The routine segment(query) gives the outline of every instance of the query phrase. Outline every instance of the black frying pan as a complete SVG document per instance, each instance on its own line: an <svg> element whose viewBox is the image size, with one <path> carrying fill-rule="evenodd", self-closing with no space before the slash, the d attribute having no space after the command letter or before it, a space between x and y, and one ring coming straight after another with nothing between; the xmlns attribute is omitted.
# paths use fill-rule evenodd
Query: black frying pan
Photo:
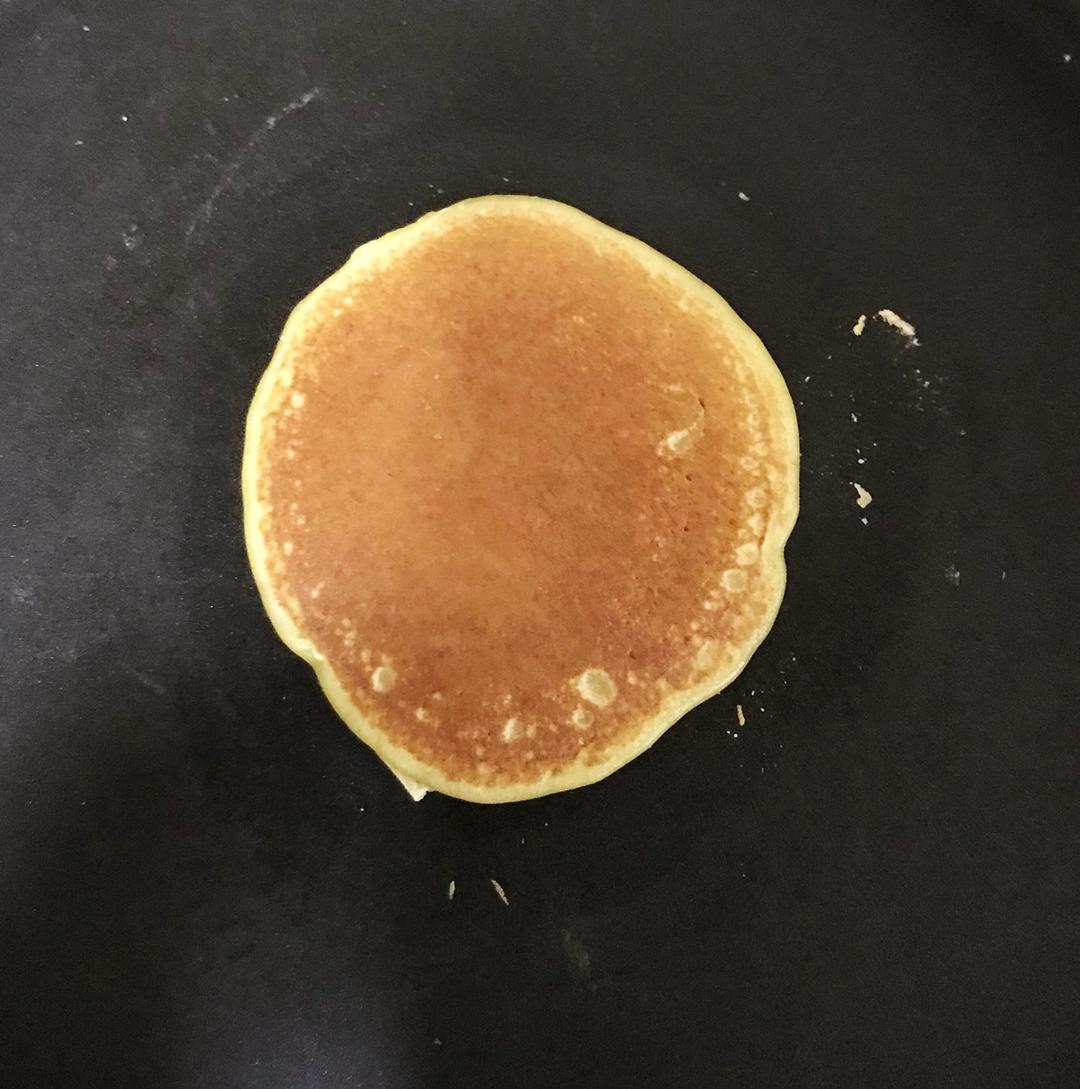
<svg viewBox="0 0 1080 1089"><path fill-rule="evenodd" d="M0 1084L4 1087L270 1087L1067 1086L1077 1084L1077 580L1080 237L1080 20L1072 3L482 2L3 2L0 8ZM557 196L651 243L720 289L772 349L797 399L804 447L803 512L790 547L790 589L775 630L734 688L691 714L644 757L596 787L531 803L485 809L434 796L416 806L328 708L309 669L280 645L260 609L241 547L238 477L243 412L289 308L361 242L458 197L497 190ZM918 347L873 317L857 339L852 324L887 307L915 324ZM874 494L861 511L851 481Z"/></svg>

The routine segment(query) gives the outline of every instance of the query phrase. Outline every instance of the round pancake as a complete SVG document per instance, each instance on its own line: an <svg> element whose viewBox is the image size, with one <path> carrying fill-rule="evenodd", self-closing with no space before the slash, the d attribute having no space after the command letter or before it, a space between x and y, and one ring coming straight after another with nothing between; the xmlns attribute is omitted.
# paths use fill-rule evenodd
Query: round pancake
<svg viewBox="0 0 1080 1089"><path fill-rule="evenodd" d="M798 432L790 395L768 351L716 292L652 248L561 203L533 197L491 196L462 201L365 245L294 309L249 410L243 464L245 529L251 563L266 609L282 639L313 666L330 701L346 723L396 771L430 789L482 803L517 800L580 786L607 775L643 751L688 710L734 680L773 623L786 584L783 553L798 507Z"/></svg>

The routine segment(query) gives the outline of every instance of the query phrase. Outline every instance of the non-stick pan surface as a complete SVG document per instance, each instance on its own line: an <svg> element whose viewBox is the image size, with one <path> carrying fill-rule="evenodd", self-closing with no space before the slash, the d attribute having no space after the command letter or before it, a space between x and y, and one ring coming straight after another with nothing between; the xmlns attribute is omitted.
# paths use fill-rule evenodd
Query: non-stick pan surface
<svg viewBox="0 0 1080 1089"><path fill-rule="evenodd" d="M6 1089L160 1087L692 1087L1069 1086L1078 1084L1077 646L1080 390L1080 21L1072 4L887 2L470 2L5 0L0 6L0 1079ZM790 546L790 588L776 628L736 686L690 715L645 756L597 787L524 804L486 809L434 796L416 806L329 710L309 669L276 640L247 573L239 520L242 414L289 308L361 242L464 195L500 191L556 196L650 242L719 289L768 343L796 396L804 447L802 515ZM872 316L885 307L914 324L918 344ZM874 495L860 510L852 481Z"/></svg>

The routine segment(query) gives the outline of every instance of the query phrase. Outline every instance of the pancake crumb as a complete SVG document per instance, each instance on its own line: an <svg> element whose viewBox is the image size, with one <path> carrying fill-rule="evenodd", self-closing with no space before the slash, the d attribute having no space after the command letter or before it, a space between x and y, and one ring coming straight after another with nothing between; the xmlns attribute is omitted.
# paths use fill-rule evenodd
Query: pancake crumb
<svg viewBox="0 0 1080 1089"><path fill-rule="evenodd" d="M736 704L736 714L738 723L740 728L745 726L746 720L742 704Z"/></svg>
<svg viewBox="0 0 1080 1089"><path fill-rule="evenodd" d="M456 889L456 880L450 880L448 888L448 900L453 901L455 895Z"/></svg>
<svg viewBox="0 0 1080 1089"><path fill-rule="evenodd" d="M856 336L861 336L865 328L866 322L866 315L861 313L852 328L852 333Z"/></svg>
<svg viewBox="0 0 1080 1089"><path fill-rule="evenodd" d="M954 564L950 564L945 570L944 574L947 581L954 586L959 586L961 582L961 574L959 570Z"/></svg>
<svg viewBox="0 0 1080 1089"><path fill-rule="evenodd" d="M493 878L489 878L490 882L495 892L504 905L508 907L509 903L508 897L501 884Z"/></svg>
<svg viewBox="0 0 1080 1089"><path fill-rule="evenodd" d="M877 316L887 324L894 328L909 340L910 344L915 345L919 344L914 326L892 310L887 308L878 310Z"/></svg>
<svg viewBox="0 0 1080 1089"><path fill-rule="evenodd" d="M857 493L857 498L856 500L858 507L864 509L870 505L873 500L872 494L867 490L858 482L853 481L851 482Z"/></svg>

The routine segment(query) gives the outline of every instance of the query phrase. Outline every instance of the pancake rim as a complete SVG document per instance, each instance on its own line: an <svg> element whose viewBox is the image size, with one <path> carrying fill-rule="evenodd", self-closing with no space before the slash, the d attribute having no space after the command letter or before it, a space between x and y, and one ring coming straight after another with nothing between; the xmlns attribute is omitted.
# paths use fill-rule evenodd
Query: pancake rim
<svg viewBox="0 0 1080 1089"><path fill-rule="evenodd" d="M799 511L799 436L795 408L784 378L762 341L712 287L646 243L561 202L547 198L513 195L489 195L465 199L427 214L358 247L342 265L300 301L287 318L270 361L258 383L246 416L241 478L244 535L250 565L264 607L280 640L313 668L325 696L348 727L378 755L416 797L416 786L474 802L494 803L524 800L584 786L605 778L652 746L666 731L694 707L728 687L739 674L773 627L786 587L785 547ZM610 746L599 761L586 763L580 758L535 780L507 785L486 785L449 777L439 768L416 758L367 717L342 684L328 659L298 626L278 596L268 568L267 547L259 525L264 513L258 497L258 456L274 386L309 318L317 313L321 296L360 270L374 268L457 219L494 213L556 220L590 242L619 247L643 268L701 306L722 328L760 386L769 412L770 436L781 459L777 503L767 510L768 520L760 550L760 590L768 608L752 637L720 660L713 672L691 688L669 690L656 713L644 720L619 744Z"/></svg>

